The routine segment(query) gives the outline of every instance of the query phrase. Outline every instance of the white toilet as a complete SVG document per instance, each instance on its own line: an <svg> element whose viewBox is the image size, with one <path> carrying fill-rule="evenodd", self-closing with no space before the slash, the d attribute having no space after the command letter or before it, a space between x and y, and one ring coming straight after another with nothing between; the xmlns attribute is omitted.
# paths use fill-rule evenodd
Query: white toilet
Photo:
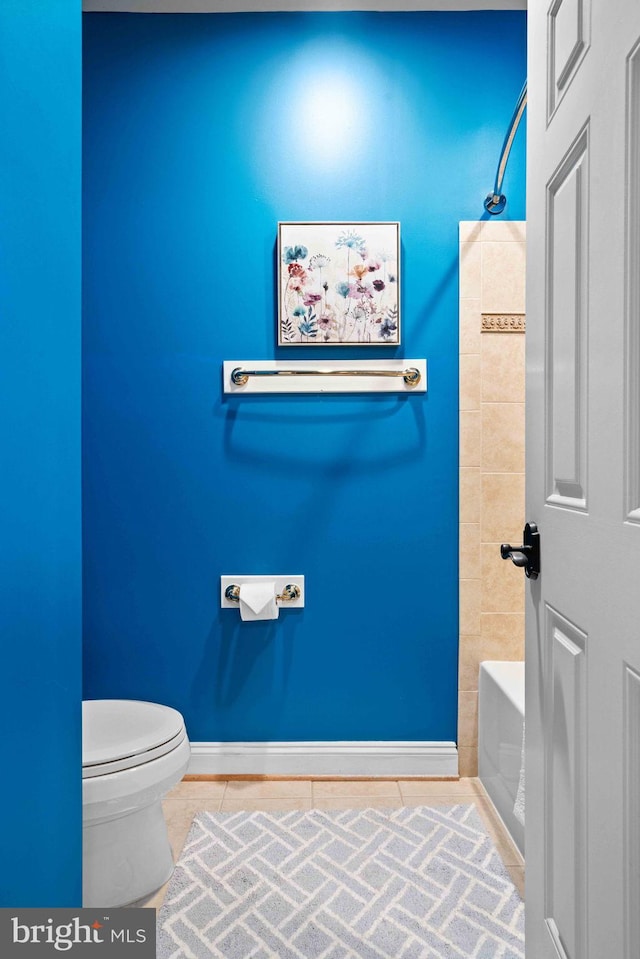
<svg viewBox="0 0 640 959"><path fill-rule="evenodd" d="M174 868L161 802L164 796L184 775L190 759L190 746L182 715L175 709L153 703L130 700L90 700L83 702L83 905L93 907L126 905L148 896L166 882Z"/></svg>

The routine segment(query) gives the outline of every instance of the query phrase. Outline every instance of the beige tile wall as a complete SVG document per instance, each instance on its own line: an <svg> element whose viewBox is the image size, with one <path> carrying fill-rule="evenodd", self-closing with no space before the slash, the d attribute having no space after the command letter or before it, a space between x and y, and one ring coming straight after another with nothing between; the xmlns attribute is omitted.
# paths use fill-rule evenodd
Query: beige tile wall
<svg viewBox="0 0 640 959"><path fill-rule="evenodd" d="M525 298L525 222L516 221L460 222L460 623L458 740L460 776L477 776L477 735L478 671L481 660L520 660L524 658L524 572L499 558L500 542L520 542L524 520L524 412L525 336L513 330L524 326Z"/></svg>

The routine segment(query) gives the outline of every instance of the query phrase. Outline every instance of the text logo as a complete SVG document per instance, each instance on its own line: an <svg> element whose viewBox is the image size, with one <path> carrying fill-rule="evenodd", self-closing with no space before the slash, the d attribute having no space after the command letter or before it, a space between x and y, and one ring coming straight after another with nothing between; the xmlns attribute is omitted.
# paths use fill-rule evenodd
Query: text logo
<svg viewBox="0 0 640 959"><path fill-rule="evenodd" d="M4 957L22 957L28 959L50 955L71 954L72 959L91 957L95 959L109 959L113 957L134 956L138 959L155 959L155 944L156 918L155 909L134 908L105 910L93 909L18 909L0 908L0 955Z"/></svg>

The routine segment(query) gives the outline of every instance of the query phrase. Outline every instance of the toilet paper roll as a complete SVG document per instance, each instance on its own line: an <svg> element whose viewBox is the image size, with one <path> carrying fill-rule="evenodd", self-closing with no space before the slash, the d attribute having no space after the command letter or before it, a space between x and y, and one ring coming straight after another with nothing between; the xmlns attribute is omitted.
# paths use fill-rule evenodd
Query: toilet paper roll
<svg viewBox="0 0 640 959"><path fill-rule="evenodd" d="M276 602L276 587L275 582L241 583L239 591L239 600L241 620L246 621L273 620L279 618L279 608Z"/></svg>

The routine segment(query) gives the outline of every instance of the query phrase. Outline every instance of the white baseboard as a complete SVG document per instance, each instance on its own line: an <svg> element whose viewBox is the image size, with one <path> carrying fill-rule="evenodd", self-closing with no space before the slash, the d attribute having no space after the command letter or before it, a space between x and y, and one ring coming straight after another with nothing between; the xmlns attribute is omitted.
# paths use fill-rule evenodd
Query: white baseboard
<svg viewBox="0 0 640 959"><path fill-rule="evenodd" d="M458 752L454 742L315 742L191 742L192 753L187 775L322 776L361 777L453 777L458 775Z"/></svg>

